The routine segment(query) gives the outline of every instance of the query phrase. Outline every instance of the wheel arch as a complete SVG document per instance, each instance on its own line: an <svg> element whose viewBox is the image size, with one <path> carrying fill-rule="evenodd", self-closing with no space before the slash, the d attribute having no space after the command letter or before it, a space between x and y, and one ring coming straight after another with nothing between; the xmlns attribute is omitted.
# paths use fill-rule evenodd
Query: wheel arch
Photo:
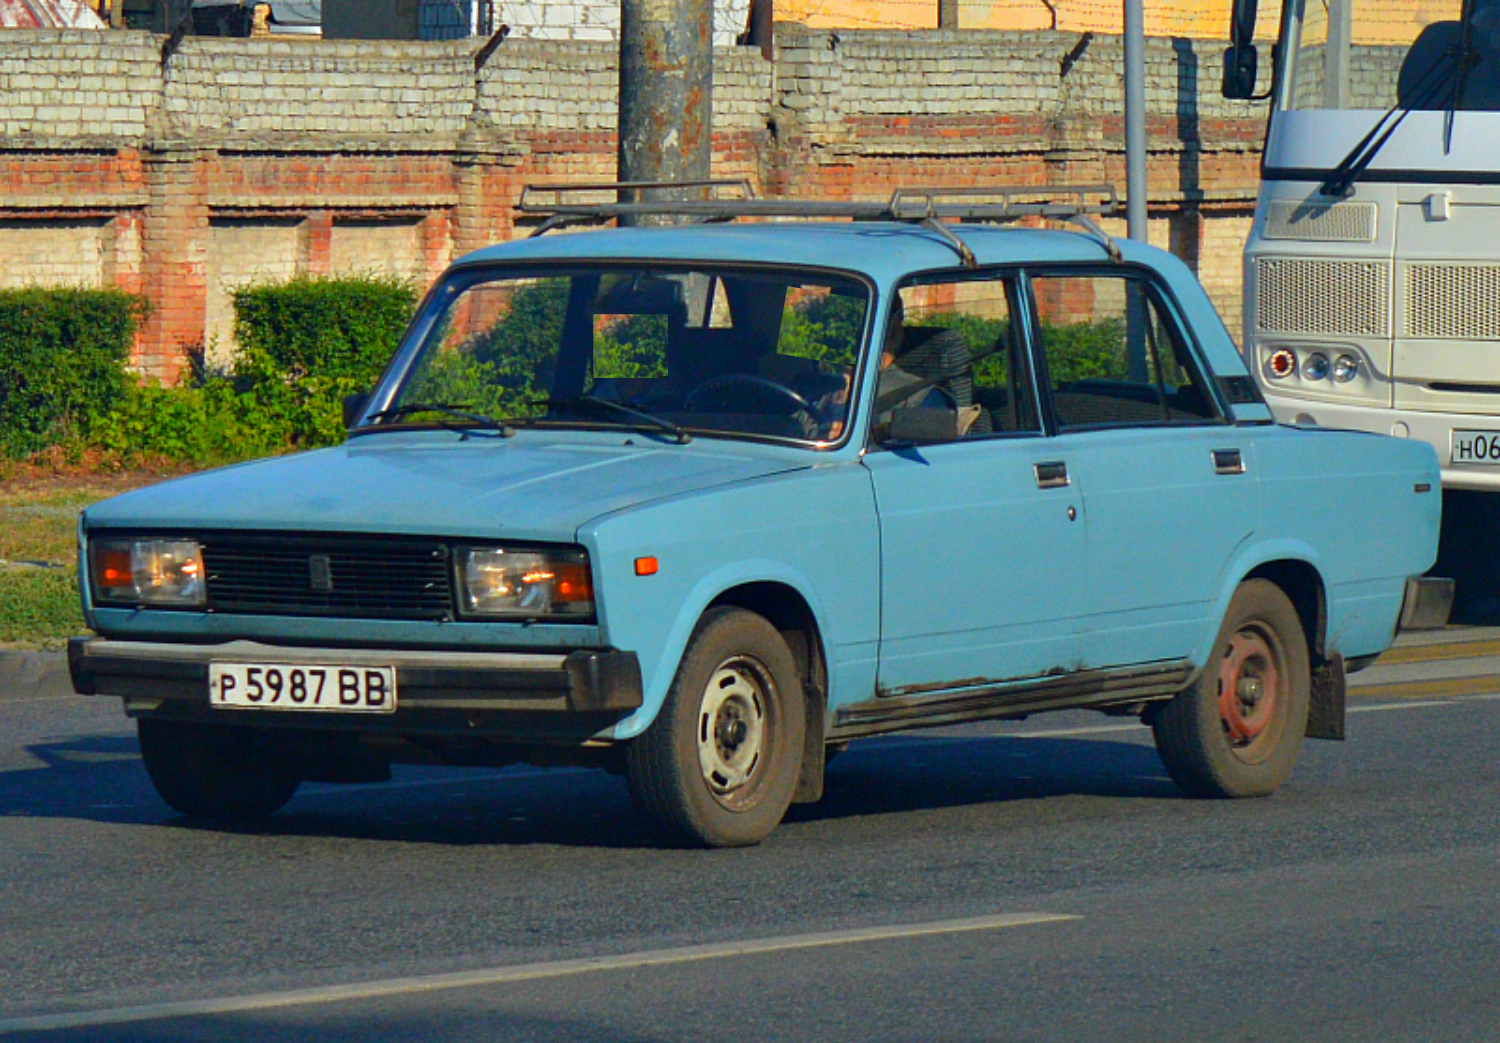
<svg viewBox="0 0 1500 1043"><path fill-rule="evenodd" d="M1284 558L1261 563L1249 571L1240 582L1262 578L1276 585L1292 603L1298 614L1315 668L1325 658L1328 617L1326 589L1321 573L1310 562L1300 559Z"/></svg>

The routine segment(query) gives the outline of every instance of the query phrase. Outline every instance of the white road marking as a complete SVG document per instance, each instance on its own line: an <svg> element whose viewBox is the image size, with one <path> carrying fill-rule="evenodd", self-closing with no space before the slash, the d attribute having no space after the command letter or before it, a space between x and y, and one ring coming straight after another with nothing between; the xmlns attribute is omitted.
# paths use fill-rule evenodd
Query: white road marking
<svg viewBox="0 0 1500 1043"><path fill-rule="evenodd" d="M1015 913L973 918L806 934L523 965L240 996L33 1016L0 1020L0 1033L73 1029L178 1018L212 1016L291 1007L344 1002L569 977L577 975L679 965L712 960L894 940L992 930L1083 919L1073 914Z"/></svg>
<svg viewBox="0 0 1500 1043"><path fill-rule="evenodd" d="M1424 700L1422 701L1408 701L1397 703L1352 706L1345 709L1347 714L1400 710L1410 710L1457 705L1457 700ZM1464 701L1472 701L1468 696Z"/></svg>

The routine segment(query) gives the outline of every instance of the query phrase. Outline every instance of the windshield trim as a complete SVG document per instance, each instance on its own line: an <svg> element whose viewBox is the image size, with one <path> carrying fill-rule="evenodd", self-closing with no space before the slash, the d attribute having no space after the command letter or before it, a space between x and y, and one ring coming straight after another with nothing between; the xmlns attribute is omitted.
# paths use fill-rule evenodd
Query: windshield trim
<svg viewBox="0 0 1500 1043"><path fill-rule="evenodd" d="M852 444L879 297L877 282L864 272L822 265L736 260L724 258L671 258L610 255L599 257L459 261L450 267L428 292L348 437L354 437L378 431L442 430L443 424L387 424L371 421L371 417L391 408L392 401L405 383L437 319L453 298L481 281L555 276L566 271L606 271L612 269L755 273L808 276L810 281L845 281L862 287L867 295L864 322L859 336L845 425L837 439L822 441L697 427L690 424L677 425L697 437L792 446L822 452L838 451ZM652 430L648 424L500 417L512 427L595 430Z"/></svg>

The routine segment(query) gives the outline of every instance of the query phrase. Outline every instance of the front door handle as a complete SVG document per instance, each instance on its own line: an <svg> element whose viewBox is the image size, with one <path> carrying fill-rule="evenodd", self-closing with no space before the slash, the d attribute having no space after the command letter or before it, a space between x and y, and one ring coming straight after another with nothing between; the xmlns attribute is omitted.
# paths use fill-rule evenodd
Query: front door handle
<svg viewBox="0 0 1500 1043"><path fill-rule="evenodd" d="M1064 461L1041 462L1034 465L1034 470L1037 487L1043 489L1065 487L1070 485L1070 478L1067 471L1067 466Z"/></svg>
<svg viewBox="0 0 1500 1043"><path fill-rule="evenodd" d="M1211 454L1216 474L1225 475L1245 473L1245 467L1241 453L1238 448L1233 449L1220 449L1212 450Z"/></svg>

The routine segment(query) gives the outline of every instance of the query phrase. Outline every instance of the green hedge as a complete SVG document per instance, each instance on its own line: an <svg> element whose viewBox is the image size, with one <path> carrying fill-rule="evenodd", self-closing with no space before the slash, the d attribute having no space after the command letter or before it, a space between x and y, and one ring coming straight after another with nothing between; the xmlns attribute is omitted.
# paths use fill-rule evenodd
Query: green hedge
<svg viewBox="0 0 1500 1043"><path fill-rule="evenodd" d="M369 389L393 354L417 301L416 289L409 283L375 275L340 279L303 277L287 283L243 288L234 293L235 334L240 350L233 369L236 389L252 395L256 413L262 414L267 434L279 433L286 444L306 447L336 443L344 437L341 401L348 394Z"/></svg>
<svg viewBox="0 0 1500 1043"><path fill-rule="evenodd" d="M130 382L109 407L90 423L88 444L126 460L153 456L202 465L336 443L344 438L341 402L346 394L370 389L394 351L417 301L416 291L410 284L380 277L304 279L242 288L234 296L238 352L229 371L215 374L199 362L192 378L176 388Z"/></svg>
<svg viewBox="0 0 1500 1043"><path fill-rule="evenodd" d="M97 419L107 414L126 397L132 382L125 368L137 328L147 313L144 300L118 290L28 288L0 291L0 456L20 457L72 439L87 439Z"/></svg>

